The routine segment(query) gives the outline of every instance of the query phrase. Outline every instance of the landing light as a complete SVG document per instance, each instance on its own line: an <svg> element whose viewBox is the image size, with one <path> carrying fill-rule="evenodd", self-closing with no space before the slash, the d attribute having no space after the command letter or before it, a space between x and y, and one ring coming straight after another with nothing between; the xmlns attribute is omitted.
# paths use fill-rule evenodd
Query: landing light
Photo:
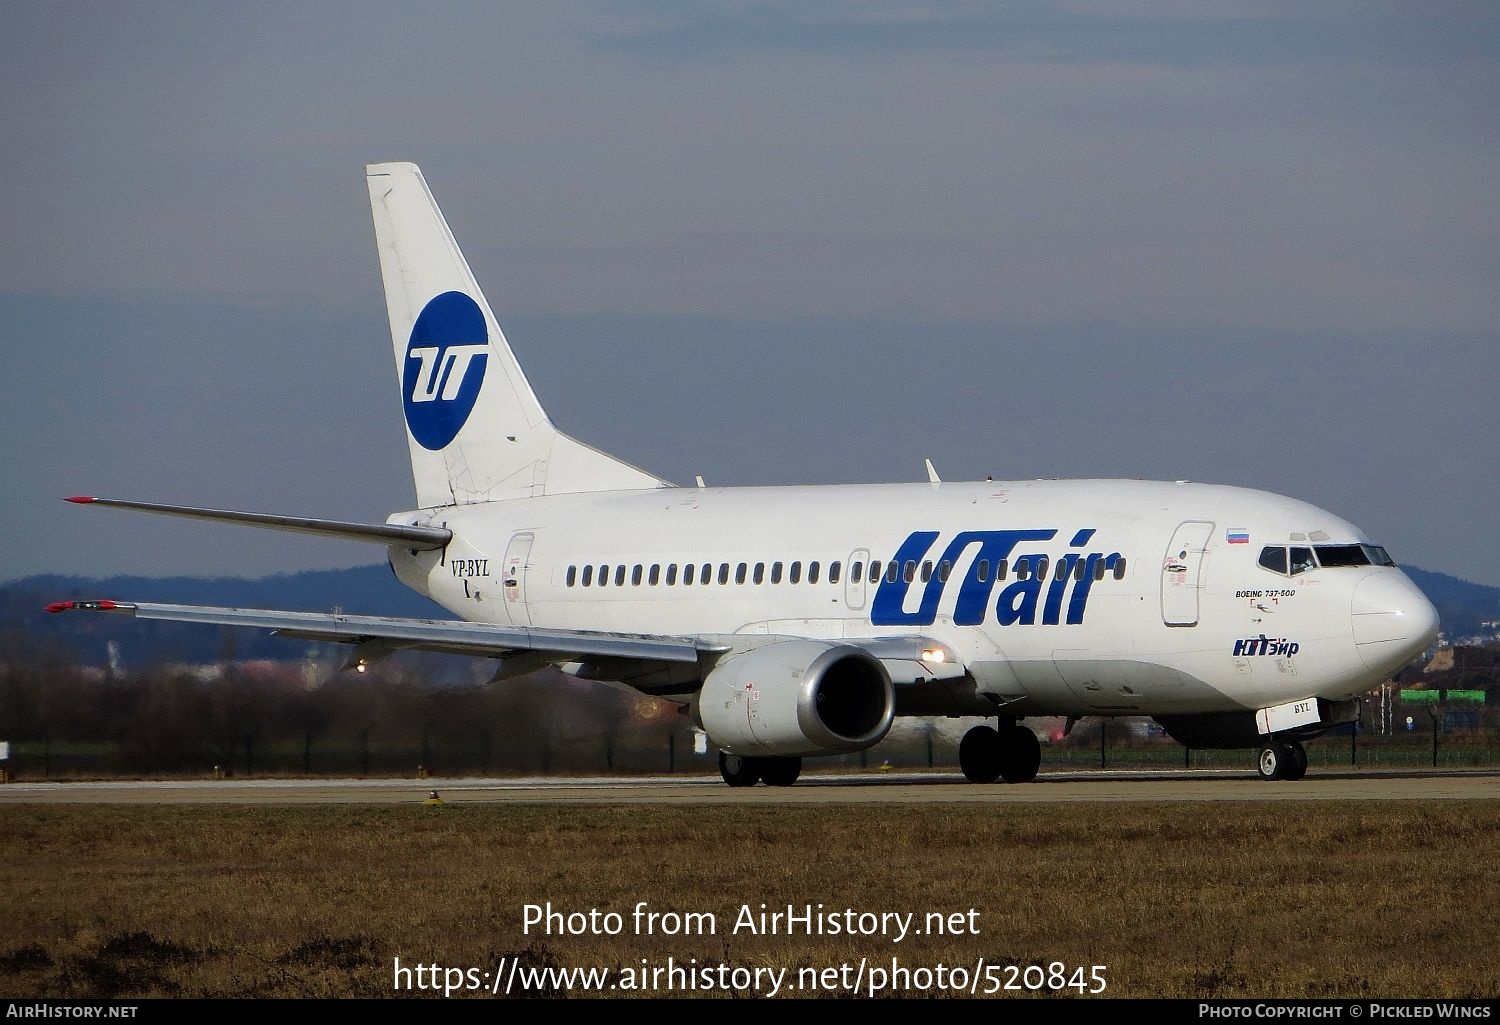
<svg viewBox="0 0 1500 1025"><path fill-rule="evenodd" d="M947 655L943 649L935 648L929 648L922 651L921 661L932 663L942 663L946 661Z"/></svg>

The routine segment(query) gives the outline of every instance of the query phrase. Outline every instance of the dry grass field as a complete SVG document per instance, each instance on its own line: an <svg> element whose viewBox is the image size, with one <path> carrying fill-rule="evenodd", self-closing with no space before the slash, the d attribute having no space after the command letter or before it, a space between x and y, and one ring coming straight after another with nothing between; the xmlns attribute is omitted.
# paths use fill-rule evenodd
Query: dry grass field
<svg viewBox="0 0 1500 1025"><path fill-rule="evenodd" d="M696 958L699 965L800 969L867 962L933 968L940 964L1107 966L1107 997L1481 997L1500 996L1500 936L1493 911L1500 854L1500 801L1403 802L843 807L672 806L622 807L451 805L444 807L13 806L0 808L0 897L6 928L0 942L0 995L11 997L374 997L395 995L392 962L488 970L497 964L580 966L621 971ZM976 912L977 935L832 937L729 934L741 904L881 912ZM541 936L522 933L523 905L549 903L561 910L619 912L625 921L621 936ZM657 912L713 912L719 928L714 936L635 936L629 913L640 900Z"/></svg>

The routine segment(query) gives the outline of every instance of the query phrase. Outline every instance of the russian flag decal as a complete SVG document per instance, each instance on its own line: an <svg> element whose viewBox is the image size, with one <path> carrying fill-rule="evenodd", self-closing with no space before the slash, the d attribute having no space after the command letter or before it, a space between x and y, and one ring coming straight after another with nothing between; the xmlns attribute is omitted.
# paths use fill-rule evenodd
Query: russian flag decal
<svg viewBox="0 0 1500 1025"><path fill-rule="evenodd" d="M1230 528L1226 530L1226 539L1228 544L1248 544L1250 539L1248 530L1243 529Z"/></svg>

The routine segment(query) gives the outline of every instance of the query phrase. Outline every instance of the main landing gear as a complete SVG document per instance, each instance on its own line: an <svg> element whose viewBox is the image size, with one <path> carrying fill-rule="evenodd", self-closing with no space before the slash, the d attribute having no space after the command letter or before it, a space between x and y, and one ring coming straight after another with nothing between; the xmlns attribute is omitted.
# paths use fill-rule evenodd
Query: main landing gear
<svg viewBox="0 0 1500 1025"><path fill-rule="evenodd" d="M1257 770L1261 779L1268 781L1282 780L1296 781L1304 778L1307 768L1307 754L1302 744L1297 741L1279 741L1273 740L1259 750L1257 758Z"/></svg>
<svg viewBox="0 0 1500 1025"><path fill-rule="evenodd" d="M1031 782L1038 773L1041 757L1040 745L1034 733L1012 720L1000 719L999 729L986 725L976 726L967 732L960 743L959 755L960 765L967 779L976 783L992 783L1002 778L1008 783Z"/></svg>
<svg viewBox="0 0 1500 1025"><path fill-rule="evenodd" d="M795 784L800 775L802 764L801 757L747 757L720 752L719 765L722 778L731 787L750 787L763 780L768 786L788 787Z"/></svg>

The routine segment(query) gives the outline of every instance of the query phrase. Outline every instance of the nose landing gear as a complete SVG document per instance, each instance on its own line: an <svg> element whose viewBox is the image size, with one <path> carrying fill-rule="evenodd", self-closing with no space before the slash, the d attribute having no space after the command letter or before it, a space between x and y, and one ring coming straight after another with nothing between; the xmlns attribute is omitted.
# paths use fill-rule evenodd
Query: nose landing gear
<svg viewBox="0 0 1500 1025"><path fill-rule="evenodd" d="M1304 778L1307 768L1307 757L1305 749L1299 741L1278 741L1274 740L1259 750L1257 758L1257 770L1261 779L1268 781L1284 780L1289 781L1296 781Z"/></svg>

